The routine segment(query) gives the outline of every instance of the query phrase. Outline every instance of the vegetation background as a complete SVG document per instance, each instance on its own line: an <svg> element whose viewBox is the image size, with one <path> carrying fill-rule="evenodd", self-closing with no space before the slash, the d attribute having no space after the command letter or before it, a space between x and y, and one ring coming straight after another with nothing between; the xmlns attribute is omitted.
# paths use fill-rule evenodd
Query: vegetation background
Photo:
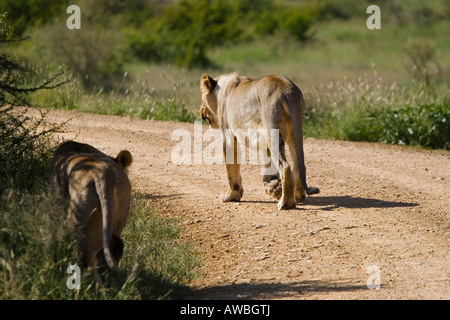
<svg viewBox="0 0 450 320"><path fill-rule="evenodd" d="M214 75L236 71L253 78L274 74L287 76L300 86L306 98L305 135L312 137L369 141L443 149L450 149L450 20L450 4L448 0L388 0L384 1L330 0L93 0L3 0L0 4L0 107L1 153L0 190L2 218L0 222L0 299L15 298L30 299L59 298L176 298L198 273L199 262L191 245L178 241L182 230L176 221L161 218L159 213L149 207L143 195L133 194L133 218L128 229L137 228L154 231L126 234L134 251L139 253L138 263L125 255L119 274L112 275L107 288L99 292L92 290L90 280L84 279L84 292L69 291L64 287L66 263L76 261L74 247L61 215L65 205L46 195L44 173L48 168L52 151L57 143L52 135L64 126L43 133L36 130L45 119L28 119L14 112L14 104L49 108L59 108L153 119L191 122L199 118L197 111L200 103L199 78L205 72ZM381 9L381 30L370 30L366 27L367 7L376 3ZM77 4L81 10L81 30L70 30L66 28L67 6ZM16 87L20 94L9 94L7 88ZM46 86L52 90L39 90Z"/></svg>

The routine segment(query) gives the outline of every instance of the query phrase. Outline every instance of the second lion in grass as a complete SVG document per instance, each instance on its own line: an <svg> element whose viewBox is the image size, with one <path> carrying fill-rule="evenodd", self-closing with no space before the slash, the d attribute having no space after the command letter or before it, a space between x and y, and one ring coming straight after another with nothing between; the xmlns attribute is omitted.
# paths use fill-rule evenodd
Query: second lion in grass
<svg viewBox="0 0 450 320"><path fill-rule="evenodd" d="M50 182L69 202L68 207L69 221L75 232L79 251L82 264L93 274L97 282L101 286L102 282L96 270L96 262L97 256L102 249L107 266L111 269L116 269L123 252L123 243L120 237L130 211L131 187L127 174L127 168L132 164L132 157L129 151L121 150L116 158L110 157L92 146L72 141L67 141L59 146L55 152L52 163Z"/></svg>

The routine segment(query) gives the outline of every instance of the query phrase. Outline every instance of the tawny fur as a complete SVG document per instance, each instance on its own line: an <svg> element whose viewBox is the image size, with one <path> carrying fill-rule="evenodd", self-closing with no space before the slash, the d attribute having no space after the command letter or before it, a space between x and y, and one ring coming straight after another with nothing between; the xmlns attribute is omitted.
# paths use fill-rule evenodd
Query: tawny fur
<svg viewBox="0 0 450 320"><path fill-rule="evenodd" d="M234 139L235 155L237 143L246 144L238 133L250 129L265 129L268 133L272 129L276 129L279 134L279 154L271 154L271 135L266 133L267 154L271 156L278 173L274 175L263 175L264 190L270 195L279 200L277 209L288 209L295 208L297 201L302 202L307 194L319 193L320 189L313 187L308 188L306 181L306 168L304 162L302 121L304 109L304 100L301 90L291 81L285 77L275 76L269 76L254 80L236 73L232 73L212 78L206 74L202 75L200 85L202 104L200 108L200 114L203 120L209 120L211 127L222 130L224 139L224 153L226 149L226 143ZM222 200L225 202L230 201L239 201L243 194L242 179L240 173L240 165L236 162L226 164L229 186L229 190ZM284 151L286 143L289 147L293 162L292 168L287 160Z"/></svg>
<svg viewBox="0 0 450 320"><path fill-rule="evenodd" d="M127 168L132 164L132 156L128 151L122 150L116 158L111 157L91 146L73 141L67 141L59 146L55 152L53 157L50 180L52 191L61 193L68 201L68 219L75 232L80 256L81 262L94 276L97 282L101 286L101 280L96 270L96 259L99 252L103 251L105 261L110 269L116 268L120 260L123 250L123 243L120 236L129 214L131 194L131 186L127 174Z"/></svg>

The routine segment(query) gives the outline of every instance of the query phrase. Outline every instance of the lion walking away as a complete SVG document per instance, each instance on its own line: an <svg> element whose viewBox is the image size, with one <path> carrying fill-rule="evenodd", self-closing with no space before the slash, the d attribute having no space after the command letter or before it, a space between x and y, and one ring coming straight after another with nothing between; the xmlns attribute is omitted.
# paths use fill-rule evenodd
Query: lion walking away
<svg viewBox="0 0 450 320"><path fill-rule="evenodd" d="M67 141L60 145L55 152L52 162L50 180L51 186L68 200L68 219L75 232L81 262L94 276L100 287L102 282L96 270L96 262L97 256L102 250L107 266L111 269L116 269L123 252L123 243L120 237L130 211L131 187L126 170L132 164L132 157L129 151L124 150L120 151L116 158L110 157L92 146L72 141Z"/></svg>
<svg viewBox="0 0 450 320"><path fill-rule="evenodd" d="M303 123L304 101L301 90L290 80L284 77L276 76L268 76L254 80L236 73L230 73L213 78L206 74L202 75L200 83L202 105L200 109L200 114L203 120L208 120L212 128L216 128L222 130L223 140L224 159L229 159L225 153L234 153L234 159L237 159L237 145L245 145L259 143L251 140L248 134L242 134L251 130L262 130L265 134L265 144L266 154L271 157L271 163L266 165L262 180L266 192L278 200L278 210L295 208L297 202L303 202L307 194L310 195L321 192L318 188L306 186L306 168L304 160L302 121ZM230 163L226 162L226 167L229 184L229 189L221 201L240 201L243 194L242 179L240 173L240 164L236 160ZM285 153L285 144L288 145L292 157L293 167L287 161ZM276 173L271 170L272 163L276 168Z"/></svg>

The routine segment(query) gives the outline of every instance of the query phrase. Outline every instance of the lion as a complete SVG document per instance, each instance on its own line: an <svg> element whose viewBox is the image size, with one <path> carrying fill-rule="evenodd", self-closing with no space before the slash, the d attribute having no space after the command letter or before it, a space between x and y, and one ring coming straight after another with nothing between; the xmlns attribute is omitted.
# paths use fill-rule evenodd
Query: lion
<svg viewBox="0 0 450 320"><path fill-rule="evenodd" d="M109 269L113 270L117 267L123 252L123 242L120 236L130 211L131 187L128 177L128 168L132 162L131 152L124 150L120 151L116 158L110 157L92 146L72 141L68 141L61 144L56 150L54 154L51 167L50 182L54 188L49 190L57 191L68 200L68 220L75 232L81 264L90 271L101 288L102 282L96 270L96 259L103 248L103 256Z"/></svg>
<svg viewBox="0 0 450 320"><path fill-rule="evenodd" d="M265 171L263 175L263 181L265 192L278 200L278 210L295 208L297 202L303 202L307 194L311 195L321 192L317 187L308 187L306 181L306 170L304 159L302 123L304 108L304 100L301 90L290 80L284 77L273 75L254 80L236 73L221 75L213 79L206 73L201 76L200 86L201 99L200 115L203 120L208 120L212 128L221 129L223 137L223 150L225 158L227 149L234 153L235 160L237 156L237 145L246 145L253 142L244 139L239 131L253 129L261 129L265 134L265 146L267 154L271 159L276 168L276 174L271 174ZM222 202L235 201L240 201L243 194L242 179L240 173L240 164L235 161L231 163L227 161L226 165L229 187L227 194L222 198ZM293 163L292 169L286 158L285 151L285 142L289 147ZM278 140L278 153L273 144ZM264 165L266 170L271 165ZM276 132L276 136L272 136L272 132Z"/></svg>

